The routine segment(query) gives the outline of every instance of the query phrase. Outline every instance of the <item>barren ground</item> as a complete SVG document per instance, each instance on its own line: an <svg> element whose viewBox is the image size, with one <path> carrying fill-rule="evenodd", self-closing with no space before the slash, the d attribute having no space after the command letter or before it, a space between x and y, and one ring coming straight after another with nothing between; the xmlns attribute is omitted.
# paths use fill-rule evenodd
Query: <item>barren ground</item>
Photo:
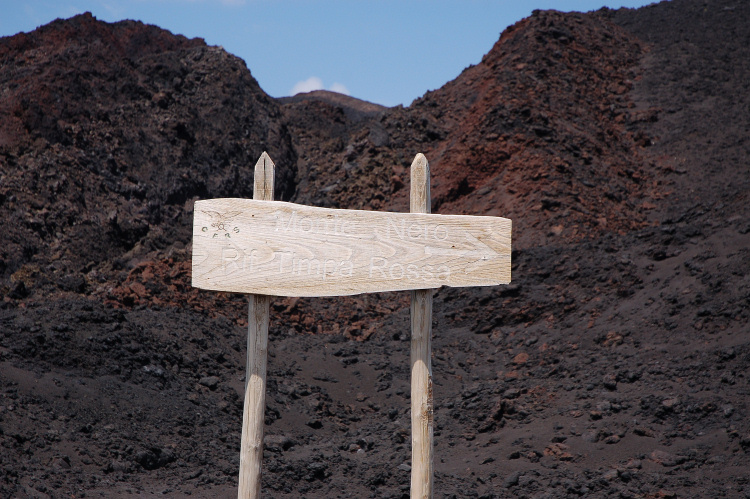
<svg viewBox="0 0 750 499"><path fill-rule="evenodd" d="M85 15L0 40L0 314L0 496L18 498L125 497L236 497L244 374L246 298L190 288L190 239L193 201L206 197L252 197L252 164L267 149L278 166L277 198L321 206L406 211L410 159L425 152L433 170L433 212L507 216L514 220L513 283L495 288L440 289L434 294L435 498L750 497L748 400L750 276L750 167L750 4L733 0L672 0L640 9L573 14L542 11L508 29L479 64L405 108L392 109L324 93L274 101L263 92L242 61L214 47L138 23L105 24ZM408 498L409 489L409 293L386 293L334 299L273 299L271 314L263 498Z"/></svg>

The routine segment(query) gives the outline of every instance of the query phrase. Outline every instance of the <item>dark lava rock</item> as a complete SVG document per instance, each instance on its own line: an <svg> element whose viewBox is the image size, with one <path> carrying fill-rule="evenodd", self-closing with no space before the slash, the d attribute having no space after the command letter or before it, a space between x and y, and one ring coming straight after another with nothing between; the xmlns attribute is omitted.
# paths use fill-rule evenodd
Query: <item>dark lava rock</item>
<svg viewBox="0 0 750 499"><path fill-rule="evenodd" d="M638 9L602 10L585 14L540 11L508 28L481 61L406 107L388 108L324 92L276 101L264 93L242 61L220 49L136 22L102 23L88 14L54 22L33 32L0 39L0 451L0 497L130 497L153 490L167 496L210 498L236 495L244 392L247 298L191 288L191 224L194 199L252 195L253 164L264 149L277 164L276 198L329 207L408 211L408 168L416 152L426 153L432 170L432 212L505 216L513 219L513 285L490 288L441 288L434 293L433 322L435 497L740 497L745 494L749 427L747 385L750 362L747 222L750 218L747 131L750 127L750 3L733 0L673 0ZM273 298L269 337L263 494L269 497L408 497L410 452L408 292L316 299Z"/></svg>
<svg viewBox="0 0 750 499"><path fill-rule="evenodd" d="M134 456L132 460L146 470L154 470L165 466L175 461L176 457L173 452L167 449L151 448L151 449L139 451Z"/></svg>

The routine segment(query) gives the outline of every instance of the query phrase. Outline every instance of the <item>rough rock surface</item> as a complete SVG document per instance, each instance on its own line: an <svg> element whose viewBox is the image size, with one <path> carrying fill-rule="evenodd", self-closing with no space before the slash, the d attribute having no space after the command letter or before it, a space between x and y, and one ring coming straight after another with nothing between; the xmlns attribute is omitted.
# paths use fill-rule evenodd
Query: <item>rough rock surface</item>
<svg viewBox="0 0 750 499"><path fill-rule="evenodd" d="M750 497L747 469L750 450L749 404L750 211L748 207L750 142L750 4L734 0L672 0L640 9L571 14L543 10L507 29L480 63L407 107L386 108L324 92L276 100L265 95L242 61L214 47L135 22L105 24L85 14L0 41L0 440L0 497L236 497L244 371L246 300L241 296L195 290L190 285L190 226L195 198L252 195L252 165L264 149L278 164L277 197L320 206L405 211L408 201L408 167L415 153L424 151L433 167L433 212L502 215L514 219L513 283L505 287L437 290L434 304L435 498ZM409 497L409 298L407 292L337 298L272 300L263 497Z"/></svg>

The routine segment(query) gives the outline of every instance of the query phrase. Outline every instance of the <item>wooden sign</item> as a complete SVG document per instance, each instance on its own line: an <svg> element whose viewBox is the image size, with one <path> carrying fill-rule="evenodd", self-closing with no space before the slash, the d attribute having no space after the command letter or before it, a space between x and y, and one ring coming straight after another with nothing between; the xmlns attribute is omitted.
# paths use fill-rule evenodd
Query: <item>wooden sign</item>
<svg viewBox="0 0 750 499"><path fill-rule="evenodd" d="M505 218L476 216L381 212L319 208L284 202L229 198L196 201L194 211L193 244L193 286L209 290L288 296L332 296L387 291L435 288L442 286L483 286L509 283L511 276L511 221Z"/></svg>
<svg viewBox="0 0 750 499"><path fill-rule="evenodd" d="M509 283L511 275L511 221L505 218L430 214L430 167L424 155L418 153L411 166L410 213L375 212L319 208L273 201L275 165L264 151L255 166L254 199L217 199L196 201L194 210L192 277L194 287L249 294L247 369L241 442L238 499L259 499L261 492L261 481L270 295L291 296L331 296L383 291L412 290L411 317L411 379L412 459L411 499L433 498L433 402L431 352L433 289L442 286L479 286Z"/></svg>

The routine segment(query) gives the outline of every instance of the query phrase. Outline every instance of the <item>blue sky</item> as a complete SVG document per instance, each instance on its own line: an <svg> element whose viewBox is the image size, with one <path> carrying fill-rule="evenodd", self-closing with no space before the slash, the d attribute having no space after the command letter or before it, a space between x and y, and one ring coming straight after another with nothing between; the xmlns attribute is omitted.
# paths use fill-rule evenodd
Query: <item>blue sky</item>
<svg viewBox="0 0 750 499"><path fill-rule="evenodd" d="M174 33L204 38L209 45L221 45L229 52L242 58L265 92L274 97L288 96L299 90L325 88L384 105L408 105L415 99L455 78L467 66L478 63L506 27L531 14L533 9L575 10L584 12L601 8L639 7L653 2L642 0L572 0L558 1L536 0L432 0L150 0L0 0L0 37L30 31L57 18L66 18L89 10L98 19L109 22L131 19L157 25Z"/></svg>

